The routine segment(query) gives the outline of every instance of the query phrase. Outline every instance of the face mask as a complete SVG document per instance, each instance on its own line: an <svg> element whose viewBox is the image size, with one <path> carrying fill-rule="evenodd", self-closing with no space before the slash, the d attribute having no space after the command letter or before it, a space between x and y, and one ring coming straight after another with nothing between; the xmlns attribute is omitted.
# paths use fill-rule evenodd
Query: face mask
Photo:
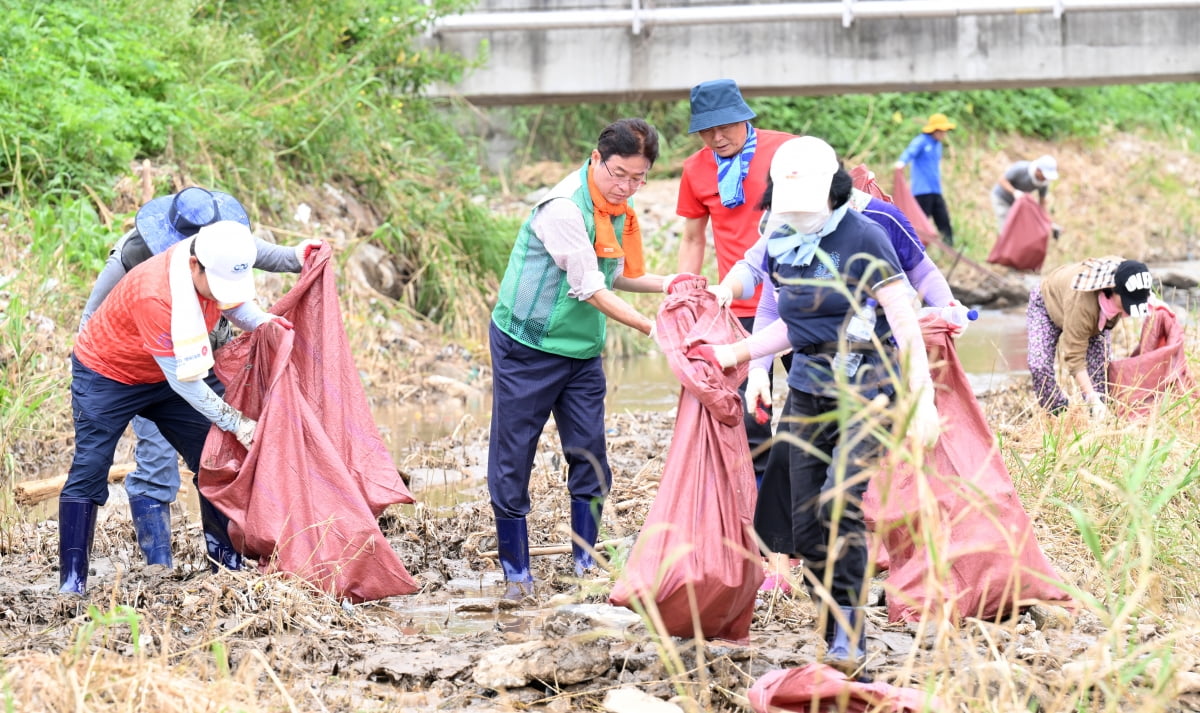
<svg viewBox="0 0 1200 713"><path fill-rule="evenodd" d="M818 212L789 212L780 214L781 219L801 234L811 234L819 232L824 226L831 216L831 211L827 208Z"/></svg>

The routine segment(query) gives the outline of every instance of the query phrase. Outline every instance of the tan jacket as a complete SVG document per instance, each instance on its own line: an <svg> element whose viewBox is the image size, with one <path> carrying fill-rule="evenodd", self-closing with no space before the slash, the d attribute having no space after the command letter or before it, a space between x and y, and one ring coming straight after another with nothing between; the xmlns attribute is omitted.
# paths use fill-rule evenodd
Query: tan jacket
<svg viewBox="0 0 1200 713"><path fill-rule="evenodd" d="M1078 276L1091 270L1083 263L1071 263L1055 269L1043 279L1040 289L1048 314L1054 324L1063 330L1059 342L1059 348L1064 356L1070 375L1086 368L1086 353L1089 340L1102 332L1099 326L1100 310L1098 291L1111 285L1101 285L1093 289L1074 289L1073 284ZM1121 316L1119 315L1106 322L1103 329L1110 330ZM1122 258L1115 258L1119 263ZM1102 258L1107 261L1113 258Z"/></svg>

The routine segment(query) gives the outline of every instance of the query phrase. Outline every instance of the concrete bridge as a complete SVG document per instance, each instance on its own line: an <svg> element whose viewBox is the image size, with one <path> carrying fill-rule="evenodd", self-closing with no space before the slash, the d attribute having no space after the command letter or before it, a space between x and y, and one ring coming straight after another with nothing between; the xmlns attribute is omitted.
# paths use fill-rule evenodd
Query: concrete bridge
<svg viewBox="0 0 1200 713"><path fill-rule="evenodd" d="M457 95L479 105L686 98L691 85L721 76L735 79L747 95L801 95L1191 81L1200 79L1200 0L822 0L802 2L755 0L738 4L713 4L700 0L483 0L475 12L440 19L427 39L442 48L485 61L456 86L433 86L432 95Z"/></svg>

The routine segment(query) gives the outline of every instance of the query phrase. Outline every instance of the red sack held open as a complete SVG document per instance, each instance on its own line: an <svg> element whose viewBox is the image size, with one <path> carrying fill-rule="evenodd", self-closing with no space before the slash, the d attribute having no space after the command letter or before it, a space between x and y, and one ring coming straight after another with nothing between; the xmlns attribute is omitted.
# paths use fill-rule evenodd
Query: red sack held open
<svg viewBox="0 0 1200 713"><path fill-rule="evenodd" d="M1009 266L1019 270L1040 271L1044 263L1053 229L1053 223L1046 211L1037 200L1026 193L1016 198L1007 216L1003 227L987 259L989 263Z"/></svg>
<svg viewBox="0 0 1200 713"><path fill-rule="evenodd" d="M700 636L747 643L756 594L763 577L757 545L752 533L757 488L743 420L743 405L737 389L749 369L744 365L728 374L687 352L699 344L728 344L747 336L738 322L704 289L707 280L699 278L678 283L661 305L655 333L671 367L683 385L673 437L658 492L625 567L610 596L611 604L646 611L664 634L685 637Z"/></svg>
<svg viewBox="0 0 1200 713"><path fill-rule="evenodd" d="M328 245L311 255L296 285L270 311L293 322L293 331L269 324L239 337L215 353L217 374L226 385L226 400L258 423L255 441L248 453L232 434L212 427L202 455L198 484L203 494L230 519L229 534L234 545L246 556L258 558L261 570L291 572L334 596L360 602L416 592L417 586L375 521L388 505L414 502L376 427L351 354L342 321Z"/></svg>
<svg viewBox="0 0 1200 713"><path fill-rule="evenodd" d="M1195 383L1188 368L1186 360L1184 327L1170 308L1161 305L1153 308L1143 324L1140 340L1129 358L1110 360L1108 367L1108 400L1115 412L1129 416L1143 416L1149 413L1152 404L1164 396L1189 394L1195 390Z"/></svg>
<svg viewBox="0 0 1200 713"><path fill-rule="evenodd" d="M886 582L889 620L894 622L946 617L956 622L965 617L991 618L1043 600L1073 605L1071 598L1056 583L1062 581L1040 548L1031 522L1020 501L996 443L956 353L950 324L938 316L925 316L921 321L934 385L936 406L943 423L949 424L932 451L927 452L925 474L916 474L908 463L899 463L872 476L863 504L864 515L887 550L889 564Z"/></svg>

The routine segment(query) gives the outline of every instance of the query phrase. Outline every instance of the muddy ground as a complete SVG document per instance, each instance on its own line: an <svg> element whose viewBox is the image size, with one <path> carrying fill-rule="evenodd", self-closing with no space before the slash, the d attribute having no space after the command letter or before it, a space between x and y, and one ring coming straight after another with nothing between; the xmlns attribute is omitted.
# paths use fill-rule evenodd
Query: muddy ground
<svg viewBox="0 0 1200 713"><path fill-rule="evenodd" d="M482 474L487 432L468 418L451 436L399 445L398 467L410 475L420 504L390 508L380 525L422 587L418 594L354 606L341 604L295 581L251 571L210 573L204 559L194 493L184 490L174 511L176 570L143 567L125 506L113 499L97 529L87 598L57 596L57 526L49 509L12 527L0 545L0 630L3 634L3 684L20 710L266 711L599 710L613 690L630 687L683 710L740 710L747 686L766 671L809 663L820 655L812 602L801 592L759 598L749 645L656 638L633 613L606 605L612 574L575 581L569 554L536 557L537 588L525 598L505 598L498 566L486 552L495 548L493 521ZM946 660L944 651L1000 650L1031 674L1020 683L1035 698L1044 691L1043 710L1055 710L1050 692L1074 661L1097 650L1105 631L1087 612L1066 619L1053 609L1035 610L1003 623L934 631L887 623L885 607L870 611L868 674L877 680L919 686L921 669L952 670L964 660ZM615 480L601 529L618 560L636 536L653 500L673 431L673 411L610 414L608 444ZM425 402L487 388L487 369L478 352L415 334L412 328L396 328L392 341L411 356L407 373L365 372L369 396L421 408ZM530 530L534 546L569 543L565 469L551 423L544 435L533 478ZM1032 413L1025 383L983 398L989 421L998 432L1014 435L1029 427ZM649 185L642 195L643 225L667 225L673 213L673 182ZM1052 560L1069 579L1079 565L1071 533L1051 532L1034 522ZM964 268L953 281L957 290L997 290L1008 280L1018 301L1022 276L991 278ZM988 696L987 677L962 672L965 695ZM1153 624L1133 622L1130 636L1148 640L1163 635ZM647 701L619 704L610 698L612 710L655 710ZM1184 692L1173 710L1194 710L1200 699ZM961 639L960 646L946 647L947 637ZM1162 258L1187 258L1182 249Z"/></svg>

